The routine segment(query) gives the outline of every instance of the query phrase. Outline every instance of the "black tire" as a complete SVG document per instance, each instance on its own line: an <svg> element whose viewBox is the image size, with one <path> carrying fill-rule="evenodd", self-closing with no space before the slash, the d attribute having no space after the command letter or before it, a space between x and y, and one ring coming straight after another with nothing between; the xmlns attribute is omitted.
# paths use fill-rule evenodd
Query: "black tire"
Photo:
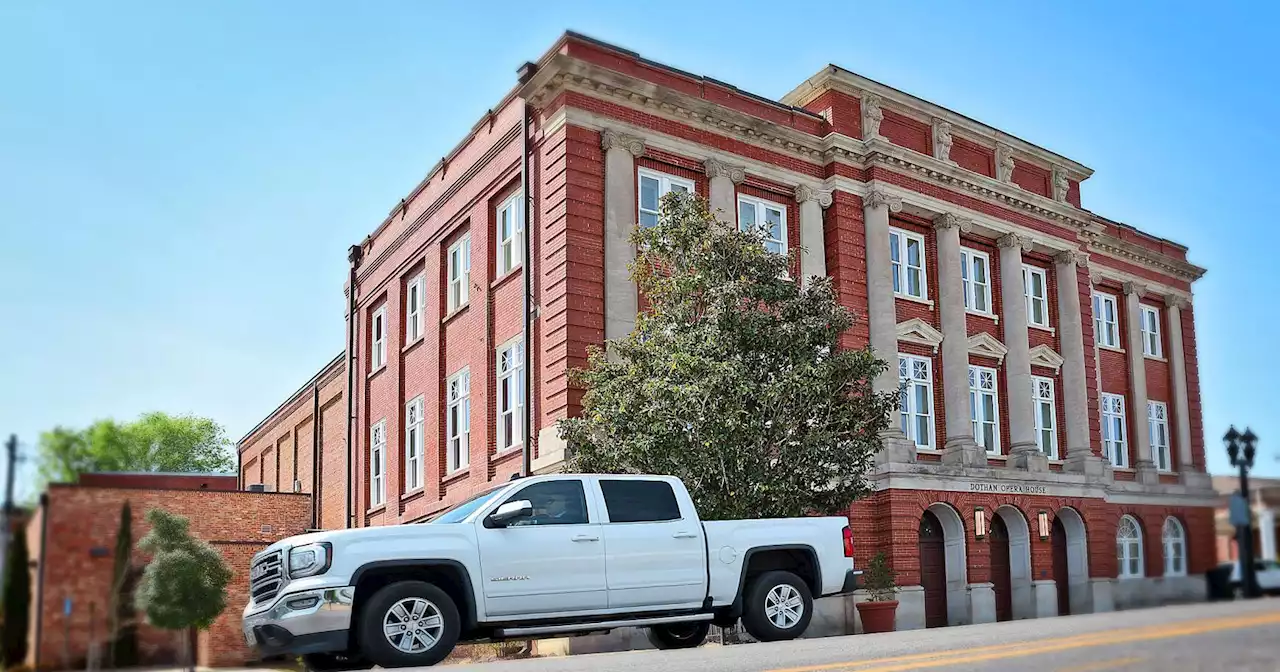
<svg viewBox="0 0 1280 672"><path fill-rule="evenodd" d="M705 641L710 629L710 624L705 622L699 623L680 623L650 626L647 630L647 636L650 642L657 648L661 650L694 648L699 646Z"/></svg>
<svg viewBox="0 0 1280 672"><path fill-rule="evenodd" d="M752 637L762 642L790 640L800 636L808 626L813 614L813 599L809 588L805 582L793 573L785 571L771 571L757 577L747 587L742 618L743 626ZM786 627L781 626L773 621L766 612L771 592L776 589L782 594L790 597L798 595L800 599L800 611L799 618ZM785 616L782 621L791 620Z"/></svg>
<svg viewBox="0 0 1280 672"><path fill-rule="evenodd" d="M442 661L452 650L460 637L461 621L455 602L443 590L431 584L419 581L403 581L388 585L377 591L361 608L358 626L359 641L362 653L375 664L384 668L429 666ZM388 619L393 609L406 600L421 600L434 607L442 622L436 641L424 650L408 652L395 647L384 632L384 621ZM418 644L418 640L410 633L405 633L411 649ZM428 609L422 617L431 615Z"/></svg>
<svg viewBox="0 0 1280 672"><path fill-rule="evenodd" d="M304 654L302 658L304 669L313 672L348 672L354 670L363 670L372 668L372 664L357 655L347 654L321 653Z"/></svg>

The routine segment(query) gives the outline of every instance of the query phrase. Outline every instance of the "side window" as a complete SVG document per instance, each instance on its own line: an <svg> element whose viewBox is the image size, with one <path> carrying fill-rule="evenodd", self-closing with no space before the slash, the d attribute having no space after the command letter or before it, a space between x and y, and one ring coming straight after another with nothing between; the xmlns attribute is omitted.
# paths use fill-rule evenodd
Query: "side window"
<svg viewBox="0 0 1280 672"><path fill-rule="evenodd" d="M533 515L529 518L513 522L510 526L587 524L588 520L586 501L583 487L580 480L560 480L537 483L522 489L509 497L504 503L514 501L529 500L533 508Z"/></svg>
<svg viewBox="0 0 1280 672"><path fill-rule="evenodd" d="M672 521L681 519L678 503L669 483L662 481L628 480L601 480L600 484L611 523L655 522Z"/></svg>

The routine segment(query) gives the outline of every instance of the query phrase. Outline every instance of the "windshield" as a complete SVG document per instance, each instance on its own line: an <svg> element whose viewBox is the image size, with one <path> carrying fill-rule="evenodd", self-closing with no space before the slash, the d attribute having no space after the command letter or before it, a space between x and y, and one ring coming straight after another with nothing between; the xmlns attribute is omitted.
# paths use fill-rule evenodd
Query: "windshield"
<svg viewBox="0 0 1280 672"><path fill-rule="evenodd" d="M479 494L424 522L428 524L448 524L461 522L478 509L483 507L503 489L498 488L493 490Z"/></svg>

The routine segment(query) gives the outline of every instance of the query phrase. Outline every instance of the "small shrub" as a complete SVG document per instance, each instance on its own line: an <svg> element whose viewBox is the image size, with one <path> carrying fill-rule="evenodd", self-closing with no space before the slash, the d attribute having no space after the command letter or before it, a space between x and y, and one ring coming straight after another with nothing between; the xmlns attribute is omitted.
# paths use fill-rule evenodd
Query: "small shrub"
<svg viewBox="0 0 1280 672"><path fill-rule="evenodd" d="M862 583L863 587L868 593L870 601L877 602L893 601L897 590L896 579L896 572L888 564L884 552L880 550L872 559L864 571Z"/></svg>

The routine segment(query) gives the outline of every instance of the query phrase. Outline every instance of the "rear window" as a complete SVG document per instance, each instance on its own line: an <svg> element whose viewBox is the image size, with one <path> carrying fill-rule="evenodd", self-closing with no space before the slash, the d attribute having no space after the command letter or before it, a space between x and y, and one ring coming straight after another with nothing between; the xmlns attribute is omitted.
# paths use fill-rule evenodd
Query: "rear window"
<svg viewBox="0 0 1280 672"><path fill-rule="evenodd" d="M610 521L615 523L658 522L680 520L681 516L678 504L672 488L669 483L662 481L628 480L601 480L600 484Z"/></svg>

